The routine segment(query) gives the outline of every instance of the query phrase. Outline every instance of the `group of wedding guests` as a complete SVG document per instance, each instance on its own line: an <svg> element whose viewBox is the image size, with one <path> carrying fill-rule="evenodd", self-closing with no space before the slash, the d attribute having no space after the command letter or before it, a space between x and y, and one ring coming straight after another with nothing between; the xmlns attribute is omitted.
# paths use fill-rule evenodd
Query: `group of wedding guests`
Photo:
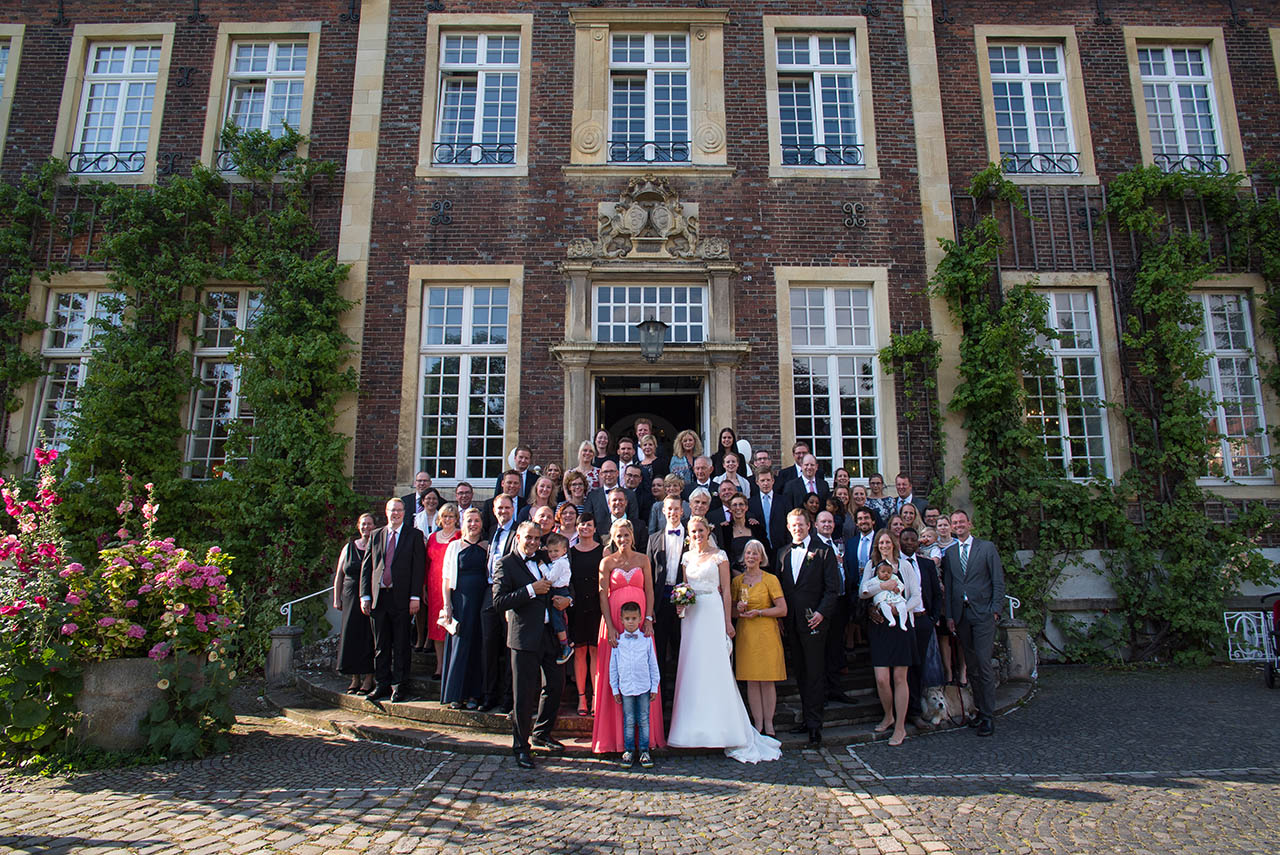
<svg viewBox="0 0 1280 855"><path fill-rule="evenodd" d="M337 669L352 676L348 691L395 702L409 697L409 654L433 645L440 702L453 708L511 713L517 763L532 767L531 746L562 752L552 733L570 662L579 716L593 715L592 748L599 753L622 752L622 763L650 766L653 746L718 747L745 763L778 757L774 728L775 688L791 664L800 693L803 720L795 730L820 743L825 703L849 700L839 687L848 647L866 634L884 717L875 729L901 745L909 716L919 712L921 666L936 632L948 682L973 680L980 736L991 734L995 683L990 663L995 627L1004 598L1002 571L994 545L970 537L968 514L931 509L904 474L895 479L896 496L886 494L883 476L874 473L863 487L838 468L829 482L805 442L792 447L794 463L777 470L768 451L742 448L732 428L721 430L715 454L705 455L695 431L680 431L667 454L643 417L617 442L603 429L578 448L577 466L534 468L529 447L516 448L490 499L476 506L472 484L458 483L453 502L445 501L426 471L417 473L413 493L386 503L387 525L379 528L368 513L358 520L359 537L343 547L334 579L334 606L344 612ZM664 699L673 713L664 723Z"/></svg>

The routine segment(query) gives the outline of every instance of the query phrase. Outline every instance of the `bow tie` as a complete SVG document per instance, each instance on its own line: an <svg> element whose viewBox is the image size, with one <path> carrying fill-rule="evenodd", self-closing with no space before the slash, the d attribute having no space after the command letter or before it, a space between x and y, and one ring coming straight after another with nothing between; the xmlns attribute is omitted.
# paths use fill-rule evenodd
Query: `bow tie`
<svg viewBox="0 0 1280 855"><path fill-rule="evenodd" d="M624 631L623 636L629 638L637 638L641 635L637 630L636 632Z"/></svg>
<svg viewBox="0 0 1280 855"><path fill-rule="evenodd" d="M670 535L682 535L682 530L678 529L672 530L670 529L666 532Z"/></svg>

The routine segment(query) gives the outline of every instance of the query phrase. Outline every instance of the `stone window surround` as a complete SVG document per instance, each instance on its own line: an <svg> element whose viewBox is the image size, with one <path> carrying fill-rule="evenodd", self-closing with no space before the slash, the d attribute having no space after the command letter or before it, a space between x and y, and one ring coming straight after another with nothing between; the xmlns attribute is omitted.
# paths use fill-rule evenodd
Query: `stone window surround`
<svg viewBox="0 0 1280 855"><path fill-rule="evenodd" d="M508 176L519 177L528 175L530 110L532 71L533 14L489 14L432 13L427 19L426 55L420 128L418 162L415 173L418 178L446 176L470 177L489 176ZM515 163L507 165L492 164L469 166L433 164L432 154L438 118L438 100L440 92L439 62L442 31L477 32L520 32L520 59Z"/></svg>
<svg viewBox="0 0 1280 855"><path fill-rule="evenodd" d="M689 164L662 163L661 168L674 174L732 174L727 159L727 124L724 101L723 29L728 19L727 9L703 8L572 8L569 13L575 36L573 105L570 163L562 168L566 174L593 175L628 175L656 168L656 163L619 164L607 162L607 138L609 123L609 49L611 32L688 32L690 36L690 101L691 155Z"/></svg>
<svg viewBox="0 0 1280 855"><path fill-rule="evenodd" d="M1125 26L1123 32L1142 162L1145 166L1153 164L1150 130L1143 94L1143 85L1138 60L1139 44L1206 47L1209 57L1217 115L1221 123L1218 129L1221 149L1227 155L1232 172L1244 172L1246 168L1243 146L1235 104L1235 98L1226 54L1223 30L1219 27Z"/></svg>
<svg viewBox="0 0 1280 855"><path fill-rule="evenodd" d="M889 300L889 269L885 267L846 267L778 266L773 268L776 291L778 347L780 390L794 389L792 361L793 355L790 315L790 292L793 287L871 287L872 296L873 328L876 334L874 345L877 349L888 345L891 328ZM896 400L896 383L878 367L878 396L876 404L880 425L879 429L881 472L897 472L901 468ZM780 449L790 449L795 443L795 410L792 395L779 394Z"/></svg>
<svg viewBox="0 0 1280 855"><path fill-rule="evenodd" d="M1280 85L1280 27L1268 29L1272 46L1273 60L1277 73L1277 81Z"/></svg>
<svg viewBox="0 0 1280 855"><path fill-rule="evenodd" d="M766 97L769 144L769 177L835 178L876 180L881 177L877 159L875 127L867 20L865 16L797 16L763 15ZM804 33L825 32L850 33L854 39L859 127L859 142L863 145L864 165L856 167L844 166L812 166L784 165L782 161L777 62L777 36L780 31Z"/></svg>
<svg viewBox="0 0 1280 855"><path fill-rule="evenodd" d="M994 96L988 54L989 42L1028 44L1054 44L1062 49L1069 112L1074 137L1080 156L1080 173L1075 175L1007 174L1006 178L1016 184L1049 185L1099 185L1091 135L1091 129L1079 49L1074 26L1036 26L974 25L978 77L986 136L988 159L995 164L1001 161L995 113Z"/></svg>
<svg viewBox="0 0 1280 855"><path fill-rule="evenodd" d="M16 91L25 27L21 24L0 24L0 40L8 41L9 49L8 63L2 90L0 88L0 162L2 162L10 114Z"/></svg>
<svg viewBox="0 0 1280 855"><path fill-rule="evenodd" d="M76 24L73 31L55 131L52 154L55 158L64 159L72 148L82 99L87 58L92 45L107 42L161 41L161 50L147 148L146 161L142 172L122 174L106 173L85 175L85 179L100 182L127 184L149 184L155 181L161 125L168 86L171 56L175 27L173 22L120 24Z"/></svg>
<svg viewBox="0 0 1280 855"><path fill-rule="evenodd" d="M420 372L423 293L426 287L437 285L460 286L495 286L508 288L505 425L504 447L512 449L519 442L520 395L524 266L518 264L459 265L409 264L404 318L405 322L396 463L396 496L410 491L417 470L418 426L418 411L421 404ZM453 488L458 479L435 479L436 486ZM474 482L478 493L483 493L487 485Z"/></svg>
<svg viewBox="0 0 1280 855"><path fill-rule="evenodd" d="M319 62L321 21L293 21L289 22L220 22L212 62L201 149L200 162L214 169L215 152L220 148L220 138L226 116L228 89L228 72L230 68L232 49L237 41L291 40L306 39L308 50L301 117L297 131L305 136L311 134L312 116ZM307 157L309 143L305 142L299 146L298 156ZM233 174L223 175L232 182L244 180Z"/></svg>

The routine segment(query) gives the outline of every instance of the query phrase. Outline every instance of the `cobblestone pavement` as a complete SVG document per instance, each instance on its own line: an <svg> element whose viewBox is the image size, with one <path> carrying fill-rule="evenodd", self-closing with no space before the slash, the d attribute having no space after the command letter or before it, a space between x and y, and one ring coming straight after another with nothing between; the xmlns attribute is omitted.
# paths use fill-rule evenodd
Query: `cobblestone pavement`
<svg viewBox="0 0 1280 855"><path fill-rule="evenodd" d="M0 778L0 851L26 853L185 852L218 853L294 852L303 855L356 852L685 853L718 852L890 853L1045 852L1275 852L1280 838L1280 747L1274 734L1280 698L1245 669L1169 672L1106 672L1050 668L1031 703L999 721L995 740L978 740L970 730L913 738L897 750L879 742L852 750L791 751L776 763L745 767L717 755L668 758L651 772L626 772L602 760L546 760L532 773L516 769L509 758L459 755L353 741L310 731L266 715L241 715L231 754L202 761L103 771L67 779Z"/></svg>

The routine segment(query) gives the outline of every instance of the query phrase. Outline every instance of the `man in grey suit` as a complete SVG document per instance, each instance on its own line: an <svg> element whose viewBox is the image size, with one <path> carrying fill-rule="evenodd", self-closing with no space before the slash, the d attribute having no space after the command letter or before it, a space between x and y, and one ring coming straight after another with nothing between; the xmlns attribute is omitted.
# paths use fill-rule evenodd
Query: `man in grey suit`
<svg viewBox="0 0 1280 855"><path fill-rule="evenodd" d="M945 611L950 631L959 639L965 655L969 675L974 684L975 703L980 714L975 723L979 737L994 734L995 674L991 663L996 626L1005 600L1005 590L1002 567L998 551L992 542L970 537L970 516L963 510L956 510L950 515L956 546L944 552L942 560L945 591Z"/></svg>
<svg viewBox="0 0 1280 855"><path fill-rule="evenodd" d="M376 689L367 696L374 702L389 697L395 704L409 699L411 618L421 609L420 595L424 582L426 558L424 540L420 532L405 523L405 505L401 498L393 498L386 503L387 525L373 532L361 567L360 582L361 611L371 617L375 645L374 658Z"/></svg>

